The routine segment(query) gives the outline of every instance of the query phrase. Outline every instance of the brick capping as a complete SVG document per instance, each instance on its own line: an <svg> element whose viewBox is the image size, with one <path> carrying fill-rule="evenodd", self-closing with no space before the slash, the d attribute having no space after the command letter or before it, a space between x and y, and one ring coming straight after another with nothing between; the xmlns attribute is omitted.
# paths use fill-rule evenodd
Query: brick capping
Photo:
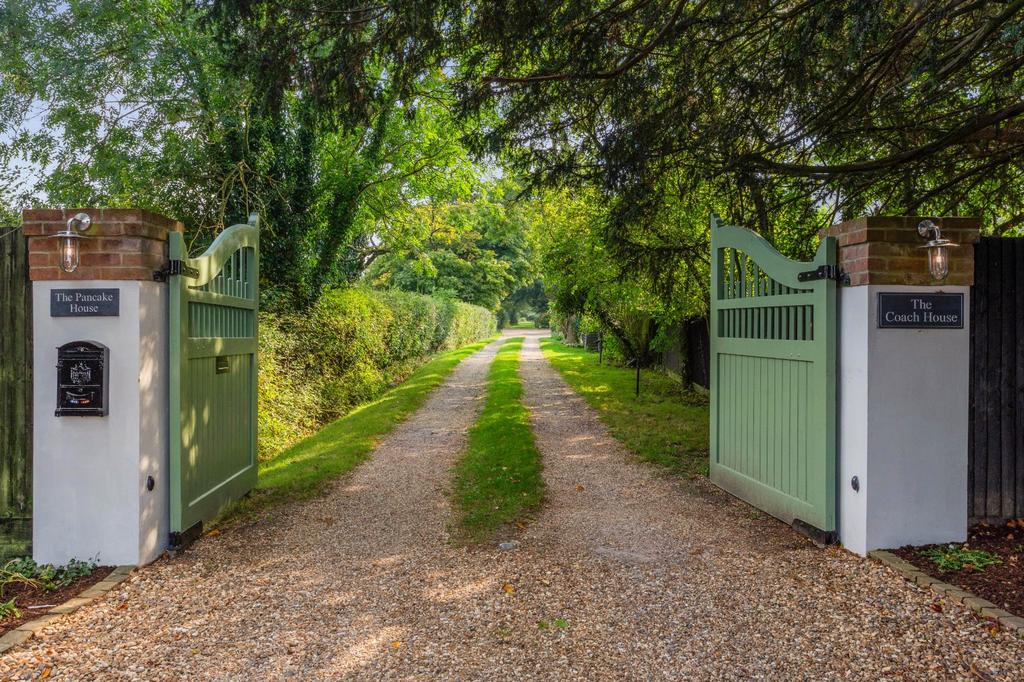
<svg viewBox="0 0 1024 682"><path fill-rule="evenodd" d="M975 218L907 216L903 217L863 217L837 224L821 231L820 236L835 236L838 242L838 265L850 276L850 287L870 284L935 286L940 284L971 286L974 281L974 245L979 240L980 220ZM950 248L950 273L941 283L934 280L929 273L927 255L921 247L927 242L917 232L918 222L929 218L939 226L943 237L960 246Z"/></svg>
<svg viewBox="0 0 1024 682"><path fill-rule="evenodd" d="M29 278L34 281L51 280L69 281L92 280L132 280L151 281L153 272L162 268L168 259L168 236L170 232L183 232L183 225L179 222L145 209L77 208L54 209L50 208L25 209L22 214L22 231L28 239L29 257ZM78 212L86 212L92 217L92 226L86 234L89 238L82 241L80 266L74 273L65 273L59 266L59 241L51 236L66 229L67 220Z"/></svg>

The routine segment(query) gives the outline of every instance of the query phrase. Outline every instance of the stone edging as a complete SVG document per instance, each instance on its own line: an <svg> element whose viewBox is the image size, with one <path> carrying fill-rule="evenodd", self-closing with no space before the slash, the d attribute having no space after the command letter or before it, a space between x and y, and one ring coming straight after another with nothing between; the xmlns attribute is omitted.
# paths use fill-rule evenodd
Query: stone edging
<svg viewBox="0 0 1024 682"><path fill-rule="evenodd" d="M960 603L979 615L994 621L1007 630L1014 631L1019 635L1024 636L1024 619L997 607L996 605L956 586L941 581L925 573L912 564L890 552L881 550L869 551L869 556L899 573L907 580L927 588L955 602Z"/></svg>
<svg viewBox="0 0 1024 682"><path fill-rule="evenodd" d="M38 618L23 623L16 628L5 633L0 639L0 653L5 652L9 649L28 640L45 627L76 611L83 606L106 594L114 587L129 577L135 566L126 565L117 567L106 577L74 597L61 604L50 609Z"/></svg>

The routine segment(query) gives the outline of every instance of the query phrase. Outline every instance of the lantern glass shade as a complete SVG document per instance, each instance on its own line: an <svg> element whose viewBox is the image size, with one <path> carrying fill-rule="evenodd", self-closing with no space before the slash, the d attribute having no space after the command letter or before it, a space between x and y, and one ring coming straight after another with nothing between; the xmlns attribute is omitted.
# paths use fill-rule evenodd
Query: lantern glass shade
<svg viewBox="0 0 1024 682"><path fill-rule="evenodd" d="M81 237L69 231L67 232L62 232L57 235L59 242L60 265L62 270L67 273L71 273L77 270L80 263L80 243Z"/></svg>
<svg viewBox="0 0 1024 682"><path fill-rule="evenodd" d="M929 248L929 267L932 277L937 280L945 279L949 272L948 249L945 245L940 245Z"/></svg>

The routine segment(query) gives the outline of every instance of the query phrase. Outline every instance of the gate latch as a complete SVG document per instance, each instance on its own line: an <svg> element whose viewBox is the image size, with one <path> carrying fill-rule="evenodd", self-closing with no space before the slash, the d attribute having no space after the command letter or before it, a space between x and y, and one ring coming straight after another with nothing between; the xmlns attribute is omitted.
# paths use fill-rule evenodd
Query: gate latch
<svg viewBox="0 0 1024 682"><path fill-rule="evenodd" d="M170 276L183 276L195 279L199 277L200 272L196 269L186 265L182 260L173 259L168 261L168 264L161 269L153 272L153 280L159 282L166 282Z"/></svg>
<svg viewBox="0 0 1024 682"><path fill-rule="evenodd" d="M841 270L837 265L823 265L813 270L798 273L797 278L799 282L807 282L825 279L831 279L836 281L840 284L849 285L849 275Z"/></svg>

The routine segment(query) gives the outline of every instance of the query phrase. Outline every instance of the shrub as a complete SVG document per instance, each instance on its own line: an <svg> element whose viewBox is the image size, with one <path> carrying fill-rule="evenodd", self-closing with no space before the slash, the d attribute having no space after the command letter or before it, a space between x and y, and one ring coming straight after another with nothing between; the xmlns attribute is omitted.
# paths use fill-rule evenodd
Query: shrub
<svg viewBox="0 0 1024 682"><path fill-rule="evenodd" d="M458 301L393 290L384 291L355 287L327 291L311 309L299 313L263 312L260 325L259 414L259 458L264 459L318 430L321 426L348 413L359 404L372 400L409 374L426 356L439 351L454 349L495 334L495 316L488 310Z"/></svg>

